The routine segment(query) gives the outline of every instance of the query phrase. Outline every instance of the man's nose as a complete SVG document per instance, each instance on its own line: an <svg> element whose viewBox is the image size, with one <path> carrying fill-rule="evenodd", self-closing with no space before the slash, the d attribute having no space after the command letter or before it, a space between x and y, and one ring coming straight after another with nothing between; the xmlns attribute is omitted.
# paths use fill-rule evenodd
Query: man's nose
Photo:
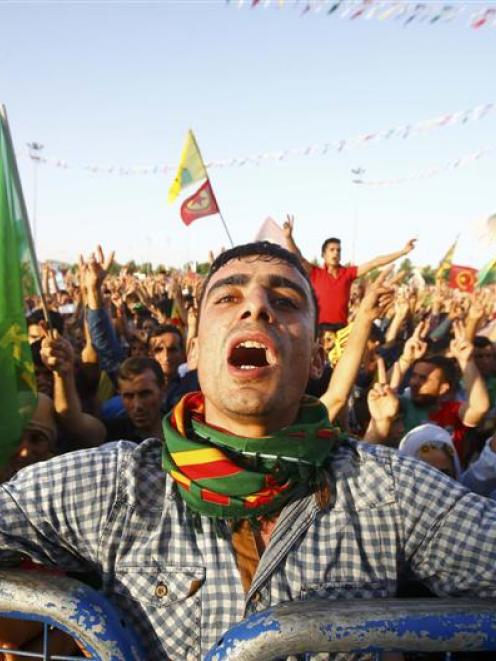
<svg viewBox="0 0 496 661"><path fill-rule="evenodd" d="M274 322L274 312L267 294L263 288L259 288L246 295L241 316L242 319L262 320L269 323Z"/></svg>
<svg viewBox="0 0 496 661"><path fill-rule="evenodd" d="M132 410L136 412L137 411L141 410L143 407L143 402L141 398L139 397L135 397L132 402Z"/></svg>

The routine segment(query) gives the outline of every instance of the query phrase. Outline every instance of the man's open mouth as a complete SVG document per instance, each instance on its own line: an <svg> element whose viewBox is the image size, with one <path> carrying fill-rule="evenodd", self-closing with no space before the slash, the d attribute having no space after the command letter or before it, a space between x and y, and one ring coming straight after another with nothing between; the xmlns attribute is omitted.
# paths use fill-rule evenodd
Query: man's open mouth
<svg viewBox="0 0 496 661"><path fill-rule="evenodd" d="M232 347L228 360L229 364L239 369L247 370L265 367L270 365L268 358L268 347L259 341L251 340L244 340Z"/></svg>

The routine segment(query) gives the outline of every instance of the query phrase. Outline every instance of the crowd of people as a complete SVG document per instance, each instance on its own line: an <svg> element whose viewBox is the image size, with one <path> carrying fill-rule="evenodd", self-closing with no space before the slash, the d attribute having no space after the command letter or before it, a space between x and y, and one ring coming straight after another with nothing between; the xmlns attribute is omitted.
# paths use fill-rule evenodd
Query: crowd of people
<svg viewBox="0 0 496 661"><path fill-rule="evenodd" d="M46 320L37 297L26 298L26 317L38 388L38 405L2 475L0 494L0 547L16 552L19 565L29 559L66 570L97 573L102 588L140 633L150 658L199 659L224 631L247 614L287 600L316 595L332 598L392 596L421 588L427 594L496 596L496 289L491 285L468 293L449 288L444 280L420 287L390 264L414 251L415 239L401 249L358 266L342 266L340 240L332 237L322 243L322 267L305 260L294 241L292 216L284 223L285 247L260 241L223 252L213 261L207 276L173 270L152 274L110 273L114 255L105 256L101 248L80 263L77 272L65 271L63 287L48 264L42 270L44 293L50 313ZM34 639L33 631L14 637L0 625L0 642L12 646Z"/></svg>

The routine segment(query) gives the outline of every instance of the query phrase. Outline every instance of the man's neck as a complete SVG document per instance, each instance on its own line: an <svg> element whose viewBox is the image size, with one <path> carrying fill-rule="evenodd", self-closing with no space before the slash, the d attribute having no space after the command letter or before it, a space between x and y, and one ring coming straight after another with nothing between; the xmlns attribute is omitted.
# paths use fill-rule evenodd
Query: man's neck
<svg viewBox="0 0 496 661"><path fill-rule="evenodd" d="M164 374L164 385L165 391L177 377L177 372L176 374L172 376L168 376Z"/></svg>
<svg viewBox="0 0 496 661"><path fill-rule="evenodd" d="M153 424L146 428L136 428L138 433L145 438L158 438L164 440L162 422L160 418Z"/></svg>
<svg viewBox="0 0 496 661"><path fill-rule="evenodd" d="M326 269L329 274L333 276L337 276L339 271L340 265L338 264L336 265L326 265Z"/></svg>
<svg viewBox="0 0 496 661"><path fill-rule="evenodd" d="M274 433L293 423L295 418L295 411L293 410L277 416L271 416L271 420L251 417L244 418L236 416L229 416L212 409L206 401L205 414L205 422L210 425L227 431L231 434L247 438L260 438L272 435Z"/></svg>

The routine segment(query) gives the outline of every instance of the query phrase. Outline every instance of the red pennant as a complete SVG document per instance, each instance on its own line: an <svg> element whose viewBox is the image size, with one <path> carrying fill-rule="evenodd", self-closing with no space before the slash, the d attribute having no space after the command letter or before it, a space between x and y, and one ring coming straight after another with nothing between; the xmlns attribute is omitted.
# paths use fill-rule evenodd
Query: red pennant
<svg viewBox="0 0 496 661"><path fill-rule="evenodd" d="M194 194L186 199L181 206L180 214L183 221L187 226L195 220L202 217L214 214L219 212L218 206L208 179Z"/></svg>
<svg viewBox="0 0 496 661"><path fill-rule="evenodd" d="M449 280L449 287L455 289L466 292L473 292L476 280L477 270L471 267L451 265Z"/></svg>

